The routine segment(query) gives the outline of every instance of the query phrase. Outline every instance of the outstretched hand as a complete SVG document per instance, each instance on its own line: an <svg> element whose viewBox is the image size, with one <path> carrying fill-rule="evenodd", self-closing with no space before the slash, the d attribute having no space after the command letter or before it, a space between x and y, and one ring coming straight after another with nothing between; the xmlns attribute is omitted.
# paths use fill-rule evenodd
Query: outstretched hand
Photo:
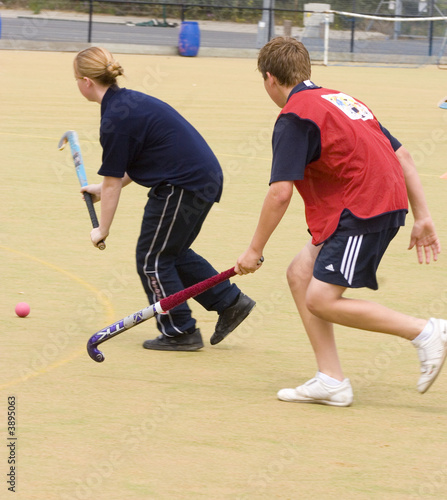
<svg viewBox="0 0 447 500"><path fill-rule="evenodd" d="M441 252L441 245L434 226L433 220L429 217L419 220L415 220L411 234L409 247L407 248L410 250L414 247L416 247L417 257L420 264L424 263L424 253L425 255L425 261L428 265L431 261L431 253L433 256L433 260L437 261L438 254Z"/></svg>

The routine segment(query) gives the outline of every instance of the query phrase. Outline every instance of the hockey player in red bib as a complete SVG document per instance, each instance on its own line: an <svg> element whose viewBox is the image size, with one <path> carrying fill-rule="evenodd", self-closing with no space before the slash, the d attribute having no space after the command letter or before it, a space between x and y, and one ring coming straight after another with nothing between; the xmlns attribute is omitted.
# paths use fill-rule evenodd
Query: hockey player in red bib
<svg viewBox="0 0 447 500"><path fill-rule="evenodd" d="M405 221L409 201L414 219L409 248L416 247L418 262L436 260L441 248L411 154L379 122L369 108L357 99L338 91L319 87L311 81L311 65L309 55L303 44L292 38L277 37L260 49L258 68L264 79L264 86L271 99L282 109L275 124L272 142L273 154L270 184L253 238L248 248L237 260L236 271L241 275L259 270L257 262L264 253L264 247L286 211L295 187L303 198L307 223L311 239L291 263L287 271L288 283L315 355L318 370L314 378L295 388L279 390L278 397L282 401L348 406L354 401L350 380L344 377L335 342L333 324L395 335L411 341L417 350L421 366L421 374L417 386L420 393L426 392L438 375L447 354L447 321L433 318L423 319L397 312L377 303L343 297L347 288L377 288L376 272L381 259L389 244Z"/></svg>

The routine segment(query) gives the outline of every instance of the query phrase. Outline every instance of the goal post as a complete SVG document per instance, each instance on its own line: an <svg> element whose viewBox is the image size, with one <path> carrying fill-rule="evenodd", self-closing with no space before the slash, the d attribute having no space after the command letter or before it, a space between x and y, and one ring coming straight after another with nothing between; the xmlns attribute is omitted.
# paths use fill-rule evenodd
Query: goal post
<svg viewBox="0 0 447 500"><path fill-rule="evenodd" d="M323 64L328 65L331 58L336 59L342 55L337 53L351 53L352 63L361 60L358 54L368 54L370 61L387 62L387 55L390 63L404 62L415 60L439 64L447 47L447 15L408 17L363 14L331 9L321 13L324 17ZM354 50L349 45L352 30L343 30L343 26L349 26L355 20L356 24ZM399 36L396 37L396 23L400 23Z"/></svg>

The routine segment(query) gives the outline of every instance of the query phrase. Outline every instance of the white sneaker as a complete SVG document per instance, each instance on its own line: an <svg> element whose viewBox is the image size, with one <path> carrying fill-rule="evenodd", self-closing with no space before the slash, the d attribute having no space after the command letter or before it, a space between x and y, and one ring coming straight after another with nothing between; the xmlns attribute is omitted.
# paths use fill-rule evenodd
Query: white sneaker
<svg viewBox="0 0 447 500"><path fill-rule="evenodd" d="M431 318L434 324L434 330L430 337L417 348L418 356L421 363L421 374L417 386L419 393L425 393L430 387L436 379L444 363L447 353L447 321L442 319L437 319Z"/></svg>
<svg viewBox="0 0 447 500"><path fill-rule="evenodd" d="M350 406L353 400L353 393L349 378L344 379L340 385L335 387L325 384L320 378L313 378L302 385L294 389L282 389L277 394L278 399L289 402L314 403L335 406Z"/></svg>

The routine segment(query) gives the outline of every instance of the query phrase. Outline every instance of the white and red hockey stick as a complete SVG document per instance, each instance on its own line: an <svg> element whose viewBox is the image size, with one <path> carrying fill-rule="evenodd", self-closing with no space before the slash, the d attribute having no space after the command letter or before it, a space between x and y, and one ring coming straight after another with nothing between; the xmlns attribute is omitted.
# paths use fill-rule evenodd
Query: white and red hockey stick
<svg viewBox="0 0 447 500"><path fill-rule="evenodd" d="M198 295L224 281L236 275L235 269L233 267L194 285L160 300L160 301L143 309L120 320L99 331L92 336L87 343L87 351L92 360L99 362L103 362L105 358L102 352L98 349L98 345L143 322L153 317L157 314L161 314L166 312L181 304L187 300Z"/></svg>

